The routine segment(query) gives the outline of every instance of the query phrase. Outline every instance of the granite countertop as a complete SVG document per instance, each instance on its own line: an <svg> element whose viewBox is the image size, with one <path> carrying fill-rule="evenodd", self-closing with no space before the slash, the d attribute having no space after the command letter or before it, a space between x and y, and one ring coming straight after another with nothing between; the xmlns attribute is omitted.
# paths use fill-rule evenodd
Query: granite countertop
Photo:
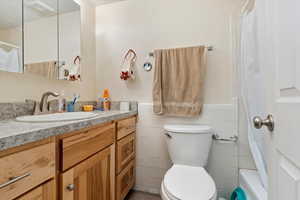
<svg viewBox="0 0 300 200"><path fill-rule="evenodd" d="M61 122L41 123L37 123L19 122L13 119L9 120L0 121L0 151L10 148L45 139L49 137L63 134L78 130L89 127L99 124L128 117L138 114L136 110L134 111L111 111L105 112L95 111L95 113L99 114L97 117L83 120L69 121Z"/></svg>

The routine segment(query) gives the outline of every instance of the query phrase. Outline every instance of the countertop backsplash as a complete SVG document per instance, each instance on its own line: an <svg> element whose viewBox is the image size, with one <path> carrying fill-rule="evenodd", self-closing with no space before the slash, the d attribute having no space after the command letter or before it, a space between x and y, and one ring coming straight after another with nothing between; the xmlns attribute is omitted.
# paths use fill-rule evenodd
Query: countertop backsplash
<svg viewBox="0 0 300 200"><path fill-rule="evenodd" d="M32 115L34 111L34 105L33 101L29 101L31 102L22 102L4 103L0 103L0 121L13 119L20 116ZM75 112L83 111L82 110L82 106L85 105L92 105L96 106L98 102L94 101L80 101L75 104ZM112 101L111 104L111 110L113 111L120 110L120 101ZM130 102L130 110L133 111L138 109L137 102ZM53 103L49 106L53 109L51 110L57 110L55 109L59 106L55 103Z"/></svg>

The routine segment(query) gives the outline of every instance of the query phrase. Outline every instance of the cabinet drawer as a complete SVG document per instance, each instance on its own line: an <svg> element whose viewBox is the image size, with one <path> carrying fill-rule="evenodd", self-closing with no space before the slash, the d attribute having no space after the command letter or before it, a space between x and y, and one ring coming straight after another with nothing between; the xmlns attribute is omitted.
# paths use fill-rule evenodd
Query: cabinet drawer
<svg viewBox="0 0 300 200"><path fill-rule="evenodd" d="M55 143L49 143L39 146L16 153L0 158L0 167L1 171L0 176L0 189L1 199L10 200L15 198L23 194L55 176Z"/></svg>
<svg viewBox="0 0 300 200"><path fill-rule="evenodd" d="M135 133L133 133L129 135L122 139L117 142L117 173L120 173L133 158L134 160L135 154Z"/></svg>
<svg viewBox="0 0 300 200"><path fill-rule="evenodd" d="M20 197L19 197L15 200L54 200L55 198L55 182L52 178L52 180L45 183L41 185L36 188L25 194Z"/></svg>
<svg viewBox="0 0 300 200"><path fill-rule="evenodd" d="M114 123L109 125L101 126L102 127L93 128L73 136L62 139L62 167L63 171L71 167L87 158L112 144L113 144L115 135L115 127Z"/></svg>
<svg viewBox="0 0 300 200"><path fill-rule="evenodd" d="M129 164L117 177L117 200L123 200L131 189L133 188L135 180L135 167L134 160L132 160Z"/></svg>
<svg viewBox="0 0 300 200"><path fill-rule="evenodd" d="M123 119L125 120L120 120L117 125L118 129L117 127L117 138L118 140L132 133L136 130L136 117L131 117L133 118Z"/></svg>

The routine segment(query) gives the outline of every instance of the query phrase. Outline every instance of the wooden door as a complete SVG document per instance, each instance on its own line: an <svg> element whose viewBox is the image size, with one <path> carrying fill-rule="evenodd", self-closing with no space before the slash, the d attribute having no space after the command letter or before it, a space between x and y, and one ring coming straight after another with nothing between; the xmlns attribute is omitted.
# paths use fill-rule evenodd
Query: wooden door
<svg viewBox="0 0 300 200"><path fill-rule="evenodd" d="M15 200L54 200L56 195L55 194L55 181L53 180L51 180L32 190L18 198Z"/></svg>
<svg viewBox="0 0 300 200"><path fill-rule="evenodd" d="M84 161L62 174L62 186L61 190L62 196L62 200L115 200L115 147L116 146L112 145Z"/></svg>

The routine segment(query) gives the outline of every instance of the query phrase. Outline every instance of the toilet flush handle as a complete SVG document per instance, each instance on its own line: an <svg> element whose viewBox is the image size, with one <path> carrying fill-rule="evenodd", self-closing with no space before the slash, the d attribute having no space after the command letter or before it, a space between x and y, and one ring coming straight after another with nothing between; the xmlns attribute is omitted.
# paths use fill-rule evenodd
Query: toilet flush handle
<svg viewBox="0 0 300 200"><path fill-rule="evenodd" d="M165 133L166 136L170 139L172 139L172 137L169 133Z"/></svg>

